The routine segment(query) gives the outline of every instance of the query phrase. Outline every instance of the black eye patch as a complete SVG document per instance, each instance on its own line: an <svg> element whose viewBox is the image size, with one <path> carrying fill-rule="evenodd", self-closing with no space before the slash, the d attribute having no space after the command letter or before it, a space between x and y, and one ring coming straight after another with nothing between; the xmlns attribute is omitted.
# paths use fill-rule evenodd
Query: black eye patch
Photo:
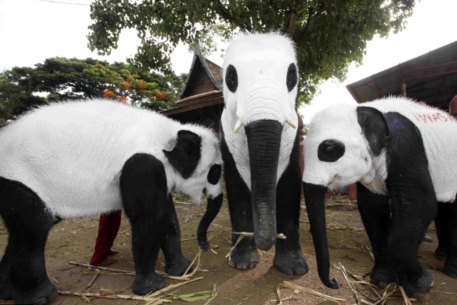
<svg viewBox="0 0 457 305"><path fill-rule="evenodd" d="M297 73L297 69L294 63L291 63L289 66L287 73L286 84L289 92L294 88L297 83L298 78Z"/></svg>
<svg viewBox="0 0 457 305"><path fill-rule="evenodd" d="M341 158L344 154L345 150L345 148L344 144L340 141L333 139L323 141L319 146L318 149L318 159L324 162L334 162Z"/></svg>
<svg viewBox="0 0 457 305"><path fill-rule="evenodd" d="M237 88L238 84L237 72L235 67L233 65L229 65L227 68L225 76L225 81L229 90L232 92L235 92Z"/></svg>
<svg viewBox="0 0 457 305"><path fill-rule="evenodd" d="M214 164L210 169L208 173L207 179L209 183L213 184L213 185L217 184L220 178L221 174L221 165L219 164Z"/></svg>

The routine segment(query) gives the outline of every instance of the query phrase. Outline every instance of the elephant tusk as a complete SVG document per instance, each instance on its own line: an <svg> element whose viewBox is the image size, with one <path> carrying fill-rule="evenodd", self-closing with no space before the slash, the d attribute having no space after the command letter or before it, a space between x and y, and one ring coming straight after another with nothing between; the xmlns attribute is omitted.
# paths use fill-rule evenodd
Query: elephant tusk
<svg viewBox="0 0 457 305"><path fill-rule="evenodd" d="M296 125L290 117L285 121L293 128L296 129L297 127Z"/></svg>
<svg viewBox="0 0 457 305"><path fill-rule="evenodd" d="M235 133L238 132L238 131L242 126L243 125L240 119L239 119L236 124L234 128L234 131Z"/></svg>

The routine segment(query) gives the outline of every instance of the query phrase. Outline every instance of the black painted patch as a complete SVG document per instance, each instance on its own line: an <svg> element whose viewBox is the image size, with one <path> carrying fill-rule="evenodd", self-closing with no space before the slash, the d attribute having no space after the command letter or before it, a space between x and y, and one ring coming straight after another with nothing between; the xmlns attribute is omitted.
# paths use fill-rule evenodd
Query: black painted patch
<svg viewBox="0 0 457 305"><path fill-rule="evenodd" d="M225 182L231 223L234 232L254 232L251 199L251 193L236 167L236 163L227 145L224 134L224 129L221 127L221 151L223 160L224 172L224 178ZM244 237L240 242L237 248L239 247L248 253L256 250L256 248L253 237ZM238 234L232 234L232 244L236 243L239 236Z"/></svg>
<svg viewBox="0 0 457 305"><path fill-rule="evenodd" d="M389 254L389 259L395 270L399 270L399 282L403 284L407 294L412 294L411 287L417 287L418 291L424 291L432 281L432 276L417 262L417 250L427 228L436 215L436 196L429 170L429 166L421 133L413 122L401 114L394 112L389 112L384 115L390 134L386 140L387 186L390 198L390 216L392 225L390 226L387 250Z"/></svg>
<svg viewBox="0 0 457 305"><path fill-rule="evenodd" d="M288 68L286 80L286 84L289 92L296 86L298 80L297 69L295 64L293 63L291 63Z"/></svg>
<svg viewBox="0 0 457 305"><path fill-rule="evenodd" d="M229 90L232 92L236 92L238 84L238 80L236 68L232 65L229 65L227 68L225 76L225 81Z"/></svg>
<svg viewBox="0 0 457 305"><path fill-rule="evenodd" d="M369 145L371 152L377 157L381 152L382 148L386 147L386 139L389 135L389 130L387 126L386 121L383 114L378 110L374 108L370 107L361 107L357 107L357 117L359 125L360 125Z"/></svg>
<svg viewBox="0 0 457 305"><path fill-rule="evenodd" d="M208 173L207 179L210 184L216 185L219 181L221 174L221 165L219 164L214 164L210 169Z"/></svg>
<svg viewBox="0 0 457 305"><path fill-rule="evenodd" d="M163 150L164 154L168 159L171 165L181 174L184 179L186 179L190 177L194 171L201 157L201 138L196 134L190 131L186 130L180 130L177 135L177 139L176 146L170 151Z"/></svg>
<svg viewBox="0 0 457 305"><path fill-rule="evenodd" d="M125 163L122 169L120 177L120 187L124 210L131 221L135 222L143 216L143 214L158 209L154 214L159 214L159 217L165 215L160 213L165 213L164 209L158 207L160 204L165 205L168 199L167 194L167 179L163 163L155 157L149 154L141 153L137 153L130 157ZM149 219L143 225L149 224Z"/></svg>
<svg viewBox="0 0 457 305"><path fill-rule="evenodd" d="M57 296L57 290L50 282L46 274L44 250L48 233L52 226L61 220L49 212L45 204L34 191L20 182L7 179L0 177L0 213L8 230L9 235L8 244L0 264L0 291L3 297L8 299L14 296L10 293L15 290L14 299L15 304L32 304L39 300L47 303Z"/></svg>
<svg viewBox="0 0 457 305"><path fill-rule="evenodd" d="M284 265L291 266L295 271L306 263L297 256L295 260L290 260L290 257L285 253L292 253L292 249L300 250L299 235L299 227L300 205L302 181L302 176L300 168L300 128L297 128L297 132L295 137L294 144L289 157L289 163L280 178L277 185L276 206L277 232L282 232L287 236L287 240L277 239L276 244L277 255L284 257L289 262L287 263L280 259L275 265L281 270Z"/></svg>
<svg viewBox="0 0 457 305"><path fill-rule="evenodd" d="M318 159L324 162L334 162L341 158L344 154L345 152L345 148L344 144L340 141L333 139L329 139L324 141L319 145L318 150Z"/></svg>
<svg viewBox="0 0 457 305"><path fill-rule="evenodd" d="M174 246L179 235L174 228L179 228L171 199L167 189L167 179L163 163L154 156L143 153L137 153L130 157L123 166L119 182L122 199L123 208L131 224L132 234L132 250L136 275L132 288L133 293L142 295L160 288L165 284L164 279L154 271L160 247L165 255L167 268L170 262L168 253L174 253L177 259L181 254L180 247Z"/></svg>
<svg viewBox="0 0 457 305"><path fill-rule="evenodd" d="M33 231L43 228L50 228L62 219L58 216L54 215L49 212L45 204L35 192L21 182L15 181L0 177L0 214L3 218L5 223L9 230L22 230L29 229Z"/></svg>
<svg viewBox="0 0 457 305"><path fill-rule="evenodd" d="M403 180L407 176L418 176L429 177L428 162L423 141L422 136L418 128L409 119L398 113L394 112L389 112L385 114L386 123L390 131L390 136L386 139L387 149L388 179L391 180L396 178L394 173L398 173L398 178Z"/></svg>

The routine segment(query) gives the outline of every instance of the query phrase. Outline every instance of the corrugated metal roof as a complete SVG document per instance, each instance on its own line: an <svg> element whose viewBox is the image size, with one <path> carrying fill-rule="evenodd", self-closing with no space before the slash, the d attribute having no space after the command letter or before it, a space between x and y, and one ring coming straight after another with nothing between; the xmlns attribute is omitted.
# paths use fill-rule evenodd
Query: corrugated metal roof
<svg viewBox="0 0 457 305"><path fill-rule="evenodd" d="M348 85L347 88L358 104L379 98L393 95L397 96L407 94L405 95L411 98L442 109L447 109L450 101L457 93L457 41L407 61L366 78Z"/></svg>

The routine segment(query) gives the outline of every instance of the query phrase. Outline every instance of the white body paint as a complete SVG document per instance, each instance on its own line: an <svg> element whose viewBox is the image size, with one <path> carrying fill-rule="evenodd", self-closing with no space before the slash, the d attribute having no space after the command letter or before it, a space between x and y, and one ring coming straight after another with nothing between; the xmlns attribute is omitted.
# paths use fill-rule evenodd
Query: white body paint
<svg viewBox="0 0 457 305"><path fill-rule="evenodd" d="M228 66L232 65L237 69L238 77L238 90L233 94L224 82L224 97L226 107L222 115L221 120L225 138L229 150L233 157L239 172L247 186L251 190L251 178L248 147L244 126L252 122L260 120L275 120L284 125L282 134L277 176L277 182L289 163L290 154L296 137L297 130L284 123L289 118L298 127L298 118L294 109L298 86L295 86L289 93L285 84L288 68L291 63L297 64L293 42L286 37L275 33L268 34L246 34L235 39L229 46L224 60L223 71L224 76ZM234 128L239 119L243 125L235 134Z"/></svg>
<svg viewBox="0 0 457 305"><path fill-rule="evenodd" d="M384 182L387 176L385 148L378 157L374 157L371 153L367 142L357 121L356 105L333 105L317 113L310 124L304 146L305 152L305 170L303 178L304 182L325 186L334 189L359 181L372 191L379 194L386 194L387 190ZM429 170L438 202L449 202L454 200L457 193L457 163L455 159L457 152L457 121L445 112L404 98L396 98L392 97L358 105L360 106L376 108L383 113L392 112L397 112L409 119L420 130L422 137L429 166ZM337 162L321 162L317 156L317 147L324 139L335 139L345 143L346 152ZM366 157L368 162L363 161Z"/></svg>
<svg viewBox="0 0 457 305"><path fill-rule="evenodd" d="M82 217L99 214L122 208L119 186L119 177L124 164L134 153L146 153L154 156L164 164L167 179L168 191L180 191L192 197L195 202L201 202L202 191L206 186L208 197L216 196L222 192L220 184L212 185L207 182L207 174L210 166L214 163L222 164L217 138L210 130L194 125L183 125L154 112L106 100L93 100L52 104L32 111L0 130L0 177L21 182L35 192L47 206L49 210L63 218ZM182 129L189 130L199 135L202 141L201 158L195 171L190 178L184 179L169 163L162 150L172 150L175 144L177 132Z"/></svg>

